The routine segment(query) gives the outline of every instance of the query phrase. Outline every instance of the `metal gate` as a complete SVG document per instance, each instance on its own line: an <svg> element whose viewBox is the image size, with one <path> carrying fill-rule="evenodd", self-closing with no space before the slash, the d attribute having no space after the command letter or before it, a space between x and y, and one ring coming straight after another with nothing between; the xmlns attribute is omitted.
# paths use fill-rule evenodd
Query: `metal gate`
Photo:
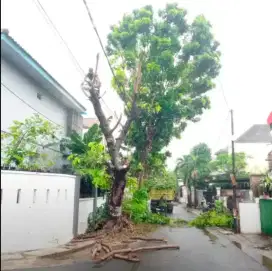
<svg viewBox="0 0 272 271"><path fill-rule="evenodd" d="M260 211L261 223L261 227L262 233L272 236L272 200L260 199L259 203L260 205Z"/></svg>

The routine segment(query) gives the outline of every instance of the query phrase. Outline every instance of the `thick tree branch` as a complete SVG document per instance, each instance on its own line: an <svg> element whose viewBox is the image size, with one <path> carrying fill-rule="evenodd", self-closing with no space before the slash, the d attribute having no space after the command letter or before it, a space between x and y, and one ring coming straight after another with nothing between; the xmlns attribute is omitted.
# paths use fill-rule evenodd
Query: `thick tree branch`
<svg viewBox="0 0 272 271"><path fill-rule="evenodd" d="M111 130L109 122L104 113L100 101L100 90L101 84L97 74L99 58L99 55L97 55L95 70L90 69L83 82L81 86L83 92L88 98L92 102L94 109L96 115L100 123L100 126L106 140L109 153L111 157L113 165L115 169L119 170L124 168L121 162L121 157L119 153L121 146L124 141L127 134L130 126L132 122L136 116L137 108L136 103L138 91L141 81L142 74L141 69L141 62L140 60L137 66L136 75L134 84L132 104L131 110L129 115L124 125L123 125L118 138L115 140L113 136L113 133L121 121L122 115L120 117L118 121L115 126Z"/></svg>
<svg viewBox="0 0 272 271"><path fill-rule="evenodd" d="M117 122L114 127L110 130L110 133L113 134L113 133L116 129L120 123L122 119L122 114L121 114Z"/></svg>
<svg viewBox="0 0 272 271"><path fill-rule="evenodd" d="M142 75L142 70L141 72L142 64L140 60L137 66L136 75L136 76L134 84L133 94L132 105L130 113L117 139L116 140L116 150L120 151L121 146L123 143L128 132L130 126L133 120L135 119L137 111L136 101L137 101L138 92L141 81Z"/></svg>
<svg viewBox="0 0 272 271"><path fill-rule="evenodd" d="M85 78L85 79L82 85L82 90L85 94L89 92L89 100L92 102L95 113L100 123L101 130L105 137L107 144L108 150L111 156L113 165L117 168L121 167L120 166L119 164L118 153L116 152L115 145L115 140L112 134L109 123L103 111L100 101L100 95L99 95L101 84L98 78L97 73L98 68L99 56L97 55L96 65L95 67L95 71L94 73L92 69L89 69L89 71Z"/></svg>

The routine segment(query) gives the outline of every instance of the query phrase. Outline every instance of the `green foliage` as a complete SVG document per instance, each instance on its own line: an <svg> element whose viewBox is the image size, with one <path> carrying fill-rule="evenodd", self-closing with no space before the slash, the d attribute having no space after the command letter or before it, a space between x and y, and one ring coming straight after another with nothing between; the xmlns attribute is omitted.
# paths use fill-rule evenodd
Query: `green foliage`
<svg viewBox="0 0 272 271"><path fill-rule="evenodd" d="M183 158L179 159L175 171L178 177L182 179L187 186L195 185L196 186L200 185L201 181L203 183L206 177L208 177L210 173L210 169L209 165L211 161L211 151L209 147L204 143L200 143L192 148L189 155L184 155Z"/></svg>
<svg viewBox="0 0 272 271"><path fill-rule="evenodd" d="M170 219L170 221L169 226L172 227L182 227L188 225L188 221L187 221L183 219Z"/></svg>
<svg viewBox="0 0 272 271"><path fill-rule="evenodd" d="M138 186L138 181L136 177L128 176L127 177L126 188L128 189L129 193L133 193L132 194L137 190Z"/></svg>
<svg viewBox="0 0 272 271"><path fill-rule="evenodd" d="M87 232L93 232L98 230L102 228L106 221L108 220L109 216L109 211L108 204L104 204L102 205L96 209L95 213L90 213L88 217L88 225Z"/></svg>
<svg viewBox="0 0 272 271"><path fill-rule="evenodd" d="M123 201L122 209L125 214L129 215L130 218L136 223L140 223L145 221L147 215L148 209L148 194L146 190L144 189L139 189L139 190L134 191L132 199L126 200Z"/></svg>
<svg viewBox="0 0 272 271"><path fill-rule="evenodd" d="M164 171L160 174L156 174L149 176L145 183L145 187L149 190L152 188L159 190L170 189L176 189L177 185L177 178L175 174L171 172Z"/></svg>
<svg viewBox="0 0 272 271"><path fill-rule="evenodd" d="M71 134L70 137L61 139L61 150L64 151L67 147L71 153L74 154L82 154L87 152L89 148L88 144L92 142L101 143L102 139L102 133L100 128L97 124L93 124L88 130L83 136L83 137L76 132L74 130Z"/></svg>
<svg viewBox="0 0 272 271"><path fill-rule="evenodd" d="M210 227L214 226L221 227L228 227L228 228L232 227L233 223L233 218L231 214L227 213L221 213L223 212L217 213L216 210L212 210L199 215L198 217L191 221L189 223L190 226L194 226L200 228Z"/></svg>
<svg viewBox="0 0 272 271"><path fill-rule="evenodd" d="M229 175L232 171L232 155L227 153L221 153L217 155L216 159L211 162L210 165L210 169L215 172L221 173ZM237 153L235 153L235 160L236 176L242 175L245 174L246 167L247 165L246 158L247 158L245 153L241 152Z"/></svg>
<svg viewBox="0 0 272 271"><path fill-rule="evenodd" d="M222 200L216 200L215 203L215 209L217 213L223 213L224 211L224 205Z"/></svg>
<svg viewBox="0 0 272 271"><path fill-rule="evenodd" d="M146 223L162 225L168 225L170 222L171 221L170 217L164 216L160 214L156 214L148 213L146 218L144 222Z"/></svg>
<svg viewBox="0 0 272 271"><path fill-rule="evenodd" d="M268 172L261 180L261 185L268 191L272 191L272 172Z"/></svg>
<svg viewBox="0 0 272 271"><path fill-rule="evenodd" d="M131 107L131 100L133 96L133 91L137 63L140 61L142 65L142 78L138 95L137 106L141 115L133 122L125 143L137 149L134 155L135 160L142 165L145 171L145 165L150 157L144 157L141 153L146 152L147 146L151 141L152 153L158 153L167 145L173 137L178 137L185 128L188 121L196 121L196 116L201 115L205 109L210 107L209 98L204 94L215 86L212 80L218 75L220 67L219 60L218 42L214 40L211 30L211 26L204 16L198 16L189 24L186 16L187 12L176 4L167 4L164 9L155 12L151 6L146 6L140 9L135 10L130 14L125 15L117 25L112 26L108 39L107 51L109 55L116 74L116 79L113 80L113 86L125 104L125 111L128 112ZM148 156L152 155L150 151Z"/></svg>
<svg viewBox="0 0 272 271"><path fill-rule="evenodd" d="M34 114L33 116L22 121L14 121L12 126L9 129L8 133L1 133L1 137L2 145L1 152L3 155L3 164L6 165L15 166L19 169L32 170L47 170L54 165L56 157L56 153L51 152L42 146L53 146L58 144L58 136L60 135L60 131L59 127L46 120L37 114Z"/></svg>
<svg viewBox="0 0 272 271"><path fill-rule="evenodd" d="M148 211L148 195L147 190L142 188L134 192L132 199L125 199L123 202L122 207L123 213L124 213L130 217L134 223L143 223L158 224L162 225L169 224L170 220L170 218L163 216L159 214L153 214Z"/></svg>
<svg viewBox="0 0 272 271"><path fill-rule="evenodd" d="M75 169L77 173L83 176L92 176L93 183L94 185L103 189L108 189L110 186L110 176L108 175L106 165L110 158L108 154L106 153L103 145L99 143L93 142L88 143L88 147L87 151L81 154L71 154L68 158L72 163L73 168Z"/></svg>

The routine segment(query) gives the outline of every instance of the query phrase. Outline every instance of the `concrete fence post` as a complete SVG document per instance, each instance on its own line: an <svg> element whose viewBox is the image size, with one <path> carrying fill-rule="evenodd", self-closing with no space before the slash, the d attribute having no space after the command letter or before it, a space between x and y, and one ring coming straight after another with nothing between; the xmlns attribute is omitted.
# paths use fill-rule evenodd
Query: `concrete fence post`
<svg viewBox="0 0 272 271"><path fill-rule="evenodd" d="M74 237L78 235L78 229L79 211L79 207L80 189L80 176L77 176L75 180L74 200L74 205L73 222L73 235Z"/></svg>

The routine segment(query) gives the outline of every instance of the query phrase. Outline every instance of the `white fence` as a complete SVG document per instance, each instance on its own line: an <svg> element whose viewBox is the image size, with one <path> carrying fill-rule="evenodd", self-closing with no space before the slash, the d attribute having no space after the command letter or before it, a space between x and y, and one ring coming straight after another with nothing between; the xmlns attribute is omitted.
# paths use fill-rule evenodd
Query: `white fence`
<svg viewBox="0 0 272 271"><path fill-rule="evenodd" d="M258 203L239 203L240 224L241 233L257 233L255 234L261 233L260 211L259 205Z"/></svg>
<svg viewBox="0 0 272 271"><path fill-rule="evenodd" d="M37 249L51 247L68 242L73 238L75 201L77 177L68 175L26 172L6 171L1 171L1 252L8 252Z"/></svg>
<svg viewBox="0 0 272 271"><path fill-rule="evenodd" d="M78 234L81 234L85 232L87 228L87 222L89 214L91 214L93 211L93 198L82 198L80 199L79 200L79 206L78 225ZM98 197L97 202L97 207L100 207L105 201L106 200L102 197Z"/></svg>

